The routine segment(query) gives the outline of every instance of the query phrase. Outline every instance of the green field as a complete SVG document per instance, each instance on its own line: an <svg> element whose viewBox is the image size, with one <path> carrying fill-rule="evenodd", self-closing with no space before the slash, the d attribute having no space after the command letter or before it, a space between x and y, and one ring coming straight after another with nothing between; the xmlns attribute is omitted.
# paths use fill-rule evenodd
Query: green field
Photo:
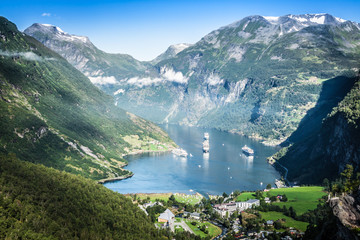
<svg viewBox="0 0 360 240"><path fill-rule="evenodd" d="M281 207L285 205L288 209L291 205L293 207L298 215L300 215L308 211L317 208L315 207L319 204L319 200L327 193L323 192L323 187L297 187L293 188L286 188L274 189L270 190L270 196L273 196L286 194L288 201L284 202L272 203Z"/></svg>
<svg viewBox="0 0 360 240"><path fill-rule="evenodd" d="M290 217L286 216L282 213L278 212L274 212L273 211L269 212L260 212L262 219L267 220L271 220L275 221L279 219L283 219L285 220L285 224L283 224L287 227L293 227L297 229L305 232L307 227L309 223L298 221L297 221Z"/></svg>
<svg viewBox="0 0 360 240"><path fill-rule="evenodd" d="M195 234L203 238L204 237L211 236L209 237L214 237L220 234L221 234L221 229L218 227L208 222L201 223L201 222L193 220L184 220L187 225L192 229ZM200 227L204 225L208 227L207 229L209 232L210 233L206 234L199 229L198 226ZM194 221L198 224L195 226L190 223L193 222Z"/></svg>
<svg viewBox="0 0 360 240"><path fill-rule="evenodd" d="M255 192L244 192L240 194L236 199L237 202L239 202L242 201L240 202L246 201L250 199L255 199Z"/></svg>
<svg viewBox="0 0 360 240"><path fill-rule="evenodd" d="M194 205L200 202L203 197L199 194L190 195L186 194L176 193L174 194L176 201L187 204ZM137 196L139 198L142 200L147 198L148 197L149 197L151 202L155 202L157 199L166 201L167 202L172 193L152 193L146 194L142 193L138 193Z"/></svg>
<svg viewBox="0 0 360 240"><path fill-rule="evenodd" d="M189 204L194 205L200 202L203 197L200 194L190 195L178 193L175 193L175 199L179 202L185 203Z"/></svg>

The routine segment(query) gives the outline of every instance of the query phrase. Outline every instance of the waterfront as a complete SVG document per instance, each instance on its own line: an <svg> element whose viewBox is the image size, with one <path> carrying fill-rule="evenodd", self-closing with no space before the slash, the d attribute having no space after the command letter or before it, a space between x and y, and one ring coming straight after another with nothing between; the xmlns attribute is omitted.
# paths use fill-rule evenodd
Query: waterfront
<svg viewBox="0 0 360 240"><path fill-rule="evenodd" d="M170 153L151 153L139 155L128 156L129 165L125 167L134 173L133 177L124 180L103 184L108 188L121 193L143 193L176 192L187 193L198 192L204 194L221 194L225 192L229 193L237 188L239 191L263 189L270 182L274 187L274 180L280 176L274 168L266 162L266 158L276 152L276 148L272 147L266 146L254 140L234 134L213 129L206 129L194 127L173 125L163 125L161 126L177 144L188 152L189 156L186 158L175 156ZM210 136L210 154L203 154L202 147L204 132L209 132ZM249 157L242 153L241 148L245 145L251 147L255 152L254 157Z"/></svg>

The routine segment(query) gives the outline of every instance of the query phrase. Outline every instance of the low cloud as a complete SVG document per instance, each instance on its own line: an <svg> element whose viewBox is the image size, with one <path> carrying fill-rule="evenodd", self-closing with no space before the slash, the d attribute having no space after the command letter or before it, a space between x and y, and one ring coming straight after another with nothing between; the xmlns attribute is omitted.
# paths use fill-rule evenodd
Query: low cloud
<svg viewBox="0 0 360 240"><path fill-rule="evenodd" d="M98 76L94 77L88 76L88 77L93 84L103 85L108 84L116 84L117 82L116 78L113 76Z"/></svg>
<svg viewBox="0 0 360 240"><path fill-rule="evenodd" d="M42 13L41 16L46 17L50 17L51 15L51 13Z"/></svg>
<svg viewBox="0 0 360 240"><path fill-rule="evenodd" d="M148 77L142 78L134 77L129 79L128 78L127 83L130 84L135 85L139 87L149 86L152 85L160 83L164 80L160 78L152 78Z"/></svg>
<svg viewBox="0 0 360 240"><path fill-rule="evenodd" d="M0 55L10 57L20 57L30 61L35 61L52 60L57 60L54 58L45 58L41 57L36 54L32 52L15 52L1 51L0 49Z"/></svg>
<svg viewBox="0 0 360 240"><path fill-rule="evenodd" d="M176 72L171 68L169 68L165 66L162 66L160 70L160 76L155 78L147 77L139 78L141 77L135 77L125 80L128 84L135 85L139 87L141 87L159 84L163 82L175 82L181 84L186 84L188 81L188 77L186 77L180 72Z"/></svg>

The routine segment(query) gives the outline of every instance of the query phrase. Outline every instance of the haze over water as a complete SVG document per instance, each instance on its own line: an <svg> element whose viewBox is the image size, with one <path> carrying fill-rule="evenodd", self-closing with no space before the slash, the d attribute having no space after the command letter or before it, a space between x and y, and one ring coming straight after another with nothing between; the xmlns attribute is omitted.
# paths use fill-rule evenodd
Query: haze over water
<svg viewBox="0 0 360 240"><path fill-rule="evenodd" d="M194 156L186 158L175 156L171 153L155 153L132 156L128 156L129 165L125 168L134 172L134 176L128 179L104 184L108 188L121 193L143 193L176 192L191 193L192 191L201 193L216 194L229 193L236 189L241 190L251 190L264 189L268 183L274 184L275 178L279 178L279 175L274 168L266 162L266 158L276 152L276 148L265 146L258 142L245 137L212 129L206 129L194 127L173 125L164 125L161 126L178 145ZM210 136L210 153L207 155L202 153L202 145L204 132L209 132ZM255 150L255 156L252 158L244 155L241 149L245 144Z"/></svg>

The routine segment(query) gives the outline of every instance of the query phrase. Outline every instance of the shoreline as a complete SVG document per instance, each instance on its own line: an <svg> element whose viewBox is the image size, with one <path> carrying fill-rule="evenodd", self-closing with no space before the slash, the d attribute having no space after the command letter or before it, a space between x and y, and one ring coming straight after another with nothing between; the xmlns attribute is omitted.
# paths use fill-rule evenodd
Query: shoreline
<svg viewBox="0 0 360 240"><path fill-rule="evenodd" d="M123 154L122 157L124 158L128 156L137 155L148 153L168 153L172 151L173 149L177 149L175 148L168 148L170 149L163 151L165 150L139 150L134 152L126 153L128 154ZM127 165L126 163L125 167Z"/></svg>
<svg viewBox="0 0 360 240"><path fill-rule="evenodd" d="M99 180L98 181L97 183L102 184L109 182L119 181L122 180L130 178L135 174L131 172L130 174L125 175L117 177L112 178L108 178Z"/></svg>

